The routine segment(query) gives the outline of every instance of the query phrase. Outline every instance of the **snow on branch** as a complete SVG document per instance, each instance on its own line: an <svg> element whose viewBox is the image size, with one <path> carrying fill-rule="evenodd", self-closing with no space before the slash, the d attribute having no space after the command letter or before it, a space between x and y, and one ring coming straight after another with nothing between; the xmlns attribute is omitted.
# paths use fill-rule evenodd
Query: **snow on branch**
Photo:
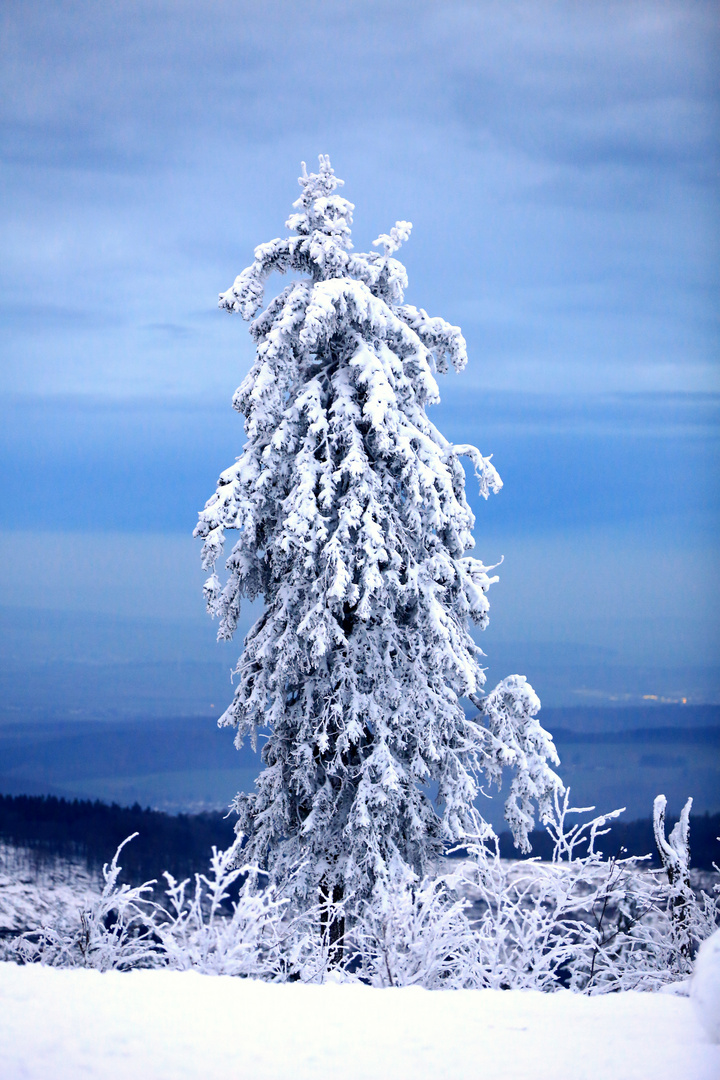
<svg viewBox="0 0 720 1080"><path fill-rule="evenodd" d="M533 803L537 804L540 819L544 822L552 818L555 796L563 790L563 783L547 762L559 765L559 758L551 736L535 717L540 708L540 701L525 676L512 675L507 677L485 698L472 700L477 704L487 725L491 748L485 768L488 778L500 787L503 767L510 767L515 771L504 811L516 844L522 851L530 852L529 834L535 825Z"/></svg>
<svg viewBox="0 0 720 1080"><path fill-rule="evenodd" d="M454 444L451 451L458 456L466 456L472 461L475 474L479 482L480 493L486 500L491 492L498 493L504 485L491 460L492 454L486 458L482 456L478 449L470 444Z"/></svg>
<svg viewBox="0 0 720 1080"><path fill-rule="evenodd" d="M384 250L385 255L389 256L399 249L403 242L407 241L411 235L412 223L407 221L397 221L391 229L389 234L385 233L380 235L377 239L373 241L373 246L382 246Z"/></svg>

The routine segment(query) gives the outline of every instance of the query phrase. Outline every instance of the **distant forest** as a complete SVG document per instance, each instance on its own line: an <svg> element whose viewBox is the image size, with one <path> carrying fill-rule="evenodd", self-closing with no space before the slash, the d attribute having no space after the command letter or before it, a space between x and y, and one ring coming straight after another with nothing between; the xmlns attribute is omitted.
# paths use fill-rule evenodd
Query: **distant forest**
<svg viewBox="0 0 720 1080"><path fill-rule="evenodd" d="M161 879L164 870L181 879L206 870L212 846L226 849L234 840L233 820L218 812L173 815L143 808L138 804L128 807L87 800L68 800L51 796L0 796L0 840L29 849L39 864L59 857L83 860L91 871L99 871L104 863L110 862L119 844L136 831L139 835L124 848L119 862L123 869L122 879L135 884L154 878Z"/></svg>
<svg viewBox="0 0 720 1080"><path fill-rule="evenodd" d="M119 844L135 831L140 835L122 851L123 879L135 884L153 878L160 879L165 869L180 879L205 870L212 846L227 848L234 840L233 819L219 812L172 815L136 805L128 807L94 801L68 800L51 796L0 796L0 840L28 849L40 864L60 857L80 859L93 871L99 871L103 864L110 861ZM608 835L602 837L599 846L608 858L625 852L632 855L653 854L653 865L658 865L650 819L631 822L614 822ZM709 871L720 859L720 814L707 814L690 817L691 866ZM531 836L532 856L549 859L553 850L550 837L543 831L535 831ZM508 832L500 836L500 853L510 859L519 857ZM669 818L667 828L671 828L676 819Z"/></svg>

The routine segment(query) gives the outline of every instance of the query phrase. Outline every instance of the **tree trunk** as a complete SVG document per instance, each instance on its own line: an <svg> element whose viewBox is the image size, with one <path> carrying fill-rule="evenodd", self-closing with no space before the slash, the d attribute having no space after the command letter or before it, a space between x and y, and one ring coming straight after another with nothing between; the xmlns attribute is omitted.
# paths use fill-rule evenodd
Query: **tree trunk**
<svg viewBox="0 0 720 1080"><path fill-rule="evenodd" d="M345 919L340 906L342 902L344 893L342 884L336 883L330 886L324 878L320 885L320 927L322 940L327 945L328 951L329 967L334 968L342 966L344 954Z"/></svg>

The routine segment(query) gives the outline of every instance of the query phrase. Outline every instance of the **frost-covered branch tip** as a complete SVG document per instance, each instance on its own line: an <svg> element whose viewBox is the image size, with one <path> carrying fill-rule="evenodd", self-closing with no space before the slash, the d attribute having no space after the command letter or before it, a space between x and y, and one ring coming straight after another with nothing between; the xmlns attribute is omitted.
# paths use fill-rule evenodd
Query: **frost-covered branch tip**
<svg viewBox="0 0 720 1080"><path fill-rule="evenodd" d="M491 461L492 455L484 458L477 448L469 444L456 444L452 446L452 451L458 456L466 456L473 462L474 471L479 483L480 495L487 500L490 492L497 493L502 489L503 483L497 471Z"/></svg>
<svg viewBox="0 0 720 1080"><path fill-rule="evenodd" d="M401 247L402 243L406 242L410 238L412 227L412 223L404 220L400 220L392 227L389 234L385 233L380 235L377 239L373 241L373 246L383 246L385 256L390 256Z"/></svg>

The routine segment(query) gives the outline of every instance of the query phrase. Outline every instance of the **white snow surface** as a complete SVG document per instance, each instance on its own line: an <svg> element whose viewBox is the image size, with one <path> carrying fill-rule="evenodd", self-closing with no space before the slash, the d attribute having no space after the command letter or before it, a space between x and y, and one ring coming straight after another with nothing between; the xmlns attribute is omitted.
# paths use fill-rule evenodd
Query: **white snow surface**
<svg viewBox="0 0 720 1080"><path fill-rule="evenodd" d="M374 989L355 984L270 984L224 976L210 977L191 972L141 970L127 973L67 970L1 963L0 968L0 1074L6 1080L75 1080L85 1078L163 1080L217 1076L306 1080L339 1075L345 1080L481 1078L488 1080L716 1080L720 1074L720 1048L709 1041L687 997L631 992L588 997L564 991L552 994L529 991L426 991L418 988Z"/></svg>
<svg viewBox="0 0 720 1080"><path fill-rule="evenodd" d="M700 1020L712 1041L720 1044L720 929L702 943L699 950L690 986L690 996Z"/></svg>
<svg viewBox="0 0 720 1080"><path fill-rule="evenodd" d="M99 876L89 871L84 861L60 857L43 861L38 865L31 848L13 845L0 841L0 935L18 934L26 930L44 926L63 928L77 921L80 912L89 908L99 898L100 890Z"/></svg>

